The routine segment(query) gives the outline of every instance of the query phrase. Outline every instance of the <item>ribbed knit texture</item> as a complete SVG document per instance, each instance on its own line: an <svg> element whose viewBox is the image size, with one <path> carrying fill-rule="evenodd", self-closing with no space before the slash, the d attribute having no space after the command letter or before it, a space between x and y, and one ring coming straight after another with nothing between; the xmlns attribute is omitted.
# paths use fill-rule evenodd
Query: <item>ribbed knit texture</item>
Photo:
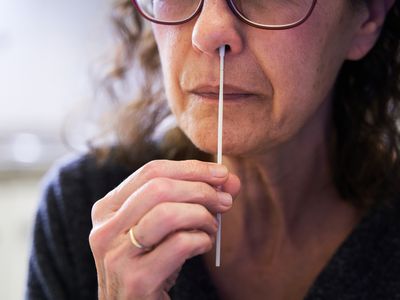
<svg viewBox="0 0 400 300"><path fill-rule="evenodd" d="M146 162L140 161L131 170L109 163L99 167L92 156L84 156L54 169L48 174L45 187L35 221L26 295L26 299L37 300L50 299L54 300L73 299L97 299L97 279L95 266L88 242L88 238L91 227L91 211L92 205L120 183L136 169ZM328 264L319 275L306 296L305 300L351 300L368 299L372 300L391 299L400 299L400 210L397 205L391 208L382 207L369 213L339 248ZM195 257L185 263L175 286L170 293L173 300L184 300L219 299L200 257Z"/></svg>

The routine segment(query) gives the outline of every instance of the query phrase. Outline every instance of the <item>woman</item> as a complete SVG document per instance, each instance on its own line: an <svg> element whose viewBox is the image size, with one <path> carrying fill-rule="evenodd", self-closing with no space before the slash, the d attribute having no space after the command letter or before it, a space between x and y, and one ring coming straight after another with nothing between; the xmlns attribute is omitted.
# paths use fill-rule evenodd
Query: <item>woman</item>
<svg viewBox="0 0 400 300"><path fill-rule="evenodd" d="M27 295L29 299L227 299L396 299L400 297L400 258L398 184L400 178L398 116L400 96L400 64L399 60L400 4L394 0L284 1L223 1L151 2L138 0L133 2L144 17L152 21L151 29L159 52L154 51L152 37L125 1L118 6L116 18L124 38L114 74L122 78L137 57L145 73L142 100L129 105L119 117L119 143L107 149L96 149L96 159L89 155L62 167L48 187L37 216ZM224 167L212 162L216 151L219 48L225 46ZM223 213L222 266L215 268L213 247L217 228L216 213ZM166 100L179 128L165 126L164 122L170 113L165 107ZM162 92L157 91L157 79L162 71Z"/></svg>

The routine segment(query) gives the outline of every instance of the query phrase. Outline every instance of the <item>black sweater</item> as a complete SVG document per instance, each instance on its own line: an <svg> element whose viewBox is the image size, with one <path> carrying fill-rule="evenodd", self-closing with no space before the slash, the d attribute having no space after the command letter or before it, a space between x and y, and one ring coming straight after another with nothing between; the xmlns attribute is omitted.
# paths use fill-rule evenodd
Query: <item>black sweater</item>
<svg viewBox="0 0 400 300"><path fill-rule="evenodd" d="M38 210L34 226L32 247L30 259L26 299L52 299L56 300L71 299L97 299L97 282L95 264L89 247L88 236L91 229L91 208L95 201L101 198L145 162L138 162L137 166L130 169L114 164L108 163L99 167L91 156L84 156L54 169L49 175ZM375 209L365 216L361 222L339 248L313 284L305 299L309 300L392 299L400 299L400 209L398 204L390 208L385 206ZM185 263L175 286L170 292L172 299L219 299L200 257L195 257Z"/></svg>

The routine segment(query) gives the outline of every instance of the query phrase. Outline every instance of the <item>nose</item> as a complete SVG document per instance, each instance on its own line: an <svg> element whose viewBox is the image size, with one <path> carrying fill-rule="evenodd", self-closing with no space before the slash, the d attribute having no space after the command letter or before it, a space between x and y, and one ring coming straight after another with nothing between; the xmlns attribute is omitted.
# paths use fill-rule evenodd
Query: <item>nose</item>
<svg viewBox="0 0 400 300"><path fill-rule="evenodd" d="M241 52L243 48L243 38L240 29L243 24L240 21L234 14L225 0L206 0L203 4L202 10L199 15L194 21L195 22L192 34L192 45L196 50L211 56L218 55L218 48L226 44L226 55L233 54L237 54Z"/></svg>

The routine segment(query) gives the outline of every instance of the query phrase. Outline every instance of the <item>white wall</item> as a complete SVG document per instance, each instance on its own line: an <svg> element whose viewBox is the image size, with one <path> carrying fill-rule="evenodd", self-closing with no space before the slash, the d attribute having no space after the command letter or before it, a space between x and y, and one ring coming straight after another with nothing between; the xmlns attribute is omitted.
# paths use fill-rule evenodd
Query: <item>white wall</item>
<svg viewBox="0 0 400 300"><path fill-rule="evenodd" d="M88 64L94 57L93 53L100 53L100 48L106 45L104 38L107 31L107 26L104 18L105 0L70 0L66 1L58 0L0 0L0 99L1 107L6 108L0 110L0 128L12 130L16 128L25 129L34 126L43 130L60 125L66 110L70 108L87 93L87 78Z"/></svg>
<svg viewBox="0 0 400 300"><path fill-rule="evenodd" d="M22 299L23 297L28 257L29 241L33 214L39 194L39 189L38 180L40 176L31 175L31 176L26 175L24 176L0 178L0 191L1 195L0 208L1 215L0 222L0 264L1 268L0 277L0 299Z"/></svg>
<svg viewBox="0 0 400 300"><path fill-rule="evenodd" d="M26 264L31 222L39 193L39 181L44 172L54 160L69 150L61 143L60 133L67 113L79 106L91 95L88 71L92 63L110 47L110 33L107 16L110 1L102 0L0 0L0 213L0 299L14 300L22 298L26 273Z"/></svg>

